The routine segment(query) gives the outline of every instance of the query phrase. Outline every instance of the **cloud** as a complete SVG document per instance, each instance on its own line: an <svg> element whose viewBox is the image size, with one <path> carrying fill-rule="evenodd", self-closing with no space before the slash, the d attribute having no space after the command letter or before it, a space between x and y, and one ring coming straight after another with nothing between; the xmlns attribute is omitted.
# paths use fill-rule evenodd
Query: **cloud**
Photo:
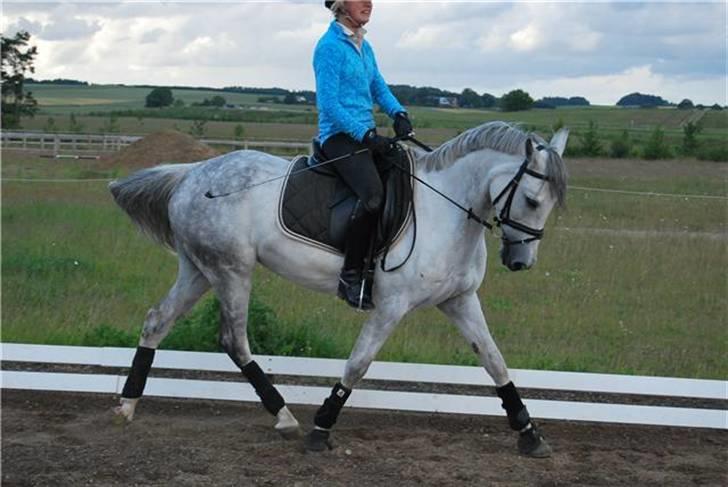
<svg viewBox="0 0 728 487"><path fill-rule="evenodd" d="M524 28L513 33L509 37L509 43L512 48L517 51L532 51L539 47L542 41L541 35L538 28L533 23Z"/></svg>
<svg viewBox="0 0 728 487"><path fill-rule="evenodd" d="M681 86L685 96L703 104L724 100L726 69L725 23L726 7L724 3L698 3L634 2L630 3L538 2L485 3L475 2L377 2L367 38L375 48L378 62L387 82L437 86L459 92L466 87L499 95L520 86L537 95L582 95L596 102L612 103L627 92L655 90L655 94L674 100ZM312 89L314 85L311 63L313 48L332 18L318 1L298 0L286 2L173 3L146 2L63 4L6 3L2 18L6 34L17 27L29 30L39 48L35 77L71 77L95 82L148 83L160 84L280 86L295 89Z"/></svg>

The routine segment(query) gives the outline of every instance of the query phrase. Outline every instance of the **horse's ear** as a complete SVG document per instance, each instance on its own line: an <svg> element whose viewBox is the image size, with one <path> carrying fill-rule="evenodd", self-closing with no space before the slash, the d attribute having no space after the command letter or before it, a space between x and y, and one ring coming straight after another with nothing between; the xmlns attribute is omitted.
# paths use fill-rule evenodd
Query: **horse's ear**
<svg viewBox="0 0 728 487"><path fill-rule="evenodd" d="M530 159L533 152L533 144L530 137L526 139L525 145L526 159Z"/></svg>
<svg viewBox="0 0 728 487"><path fill-rule="evenodd" d="M569 134L569 130L566 128L561 128L552 138L549 144L559 155L559 156L563 156L564 151L566 146Z"/></svg>

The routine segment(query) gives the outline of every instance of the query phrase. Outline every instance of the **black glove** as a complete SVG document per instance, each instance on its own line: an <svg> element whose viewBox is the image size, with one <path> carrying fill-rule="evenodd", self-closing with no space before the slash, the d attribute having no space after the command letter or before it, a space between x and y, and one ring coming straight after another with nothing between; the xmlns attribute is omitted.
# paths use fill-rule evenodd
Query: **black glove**
<svg viewBox="0 0 728 487"><path fill-rule="evenodd" d="M409 135L413 132L413 128L411 123L406 112L398 112L395 116L393 125L395 133L397 137L404 137Z"/></svg>
<svg viewBox="0 0 728 487"><path fill-rule="evenodd" d="M366 132L362 140L362 141L372 153L379 154L386 154L391 150L393 142L391 138L378 135L375 128L373 128Z"/></svg>

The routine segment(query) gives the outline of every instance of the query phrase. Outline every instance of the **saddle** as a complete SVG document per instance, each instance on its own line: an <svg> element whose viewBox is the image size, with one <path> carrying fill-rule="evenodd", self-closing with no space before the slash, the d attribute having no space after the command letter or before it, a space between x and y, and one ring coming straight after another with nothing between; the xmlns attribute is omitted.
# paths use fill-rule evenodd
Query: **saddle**
<svg viewBox="0 0 728 487"><path fill-rule="evenodd" d="M343 256L348 223L358 198L351 189L336 173L332 166L320 164L326 160L318 144L314 140L312 156L299 155L292 160L282 188L279 203L278 221L284 233L290 237L329 252ZM401 237L413 213L413 187L414 161L408 150L402 146L397 146L397 160L387 169L380 173L385 193L383 207L378 223L375 244L375 255L380 256Z"/></svg>

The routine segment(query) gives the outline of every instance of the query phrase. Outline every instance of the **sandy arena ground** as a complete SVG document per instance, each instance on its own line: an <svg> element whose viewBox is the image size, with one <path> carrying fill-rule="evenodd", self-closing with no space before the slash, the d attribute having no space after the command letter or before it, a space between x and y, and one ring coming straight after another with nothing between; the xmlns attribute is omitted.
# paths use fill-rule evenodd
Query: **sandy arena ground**
<svg viewBox="0 0 728 487"><path fill-rule="evenodd" d="M126 427L113 425L110 409L117 401L109 395L76 394L2 390L2 484L7 486L154 485L274 485L278 486L341 485L413 486L418 485L582 485L728 485L728 431L590 424L571 422L542 421L543 429L555 451L553 458L541 460L520 457L516 452L514 434L509 431L504 418L385 412L344 409L334 436L335 450L321 454L303 453L300 441L284 441L272 430L273 420L259 405L216 401L144 398L138 407L135 422ZM292 410L304 425L310 425L315 407L293 406Z"/></svg>

